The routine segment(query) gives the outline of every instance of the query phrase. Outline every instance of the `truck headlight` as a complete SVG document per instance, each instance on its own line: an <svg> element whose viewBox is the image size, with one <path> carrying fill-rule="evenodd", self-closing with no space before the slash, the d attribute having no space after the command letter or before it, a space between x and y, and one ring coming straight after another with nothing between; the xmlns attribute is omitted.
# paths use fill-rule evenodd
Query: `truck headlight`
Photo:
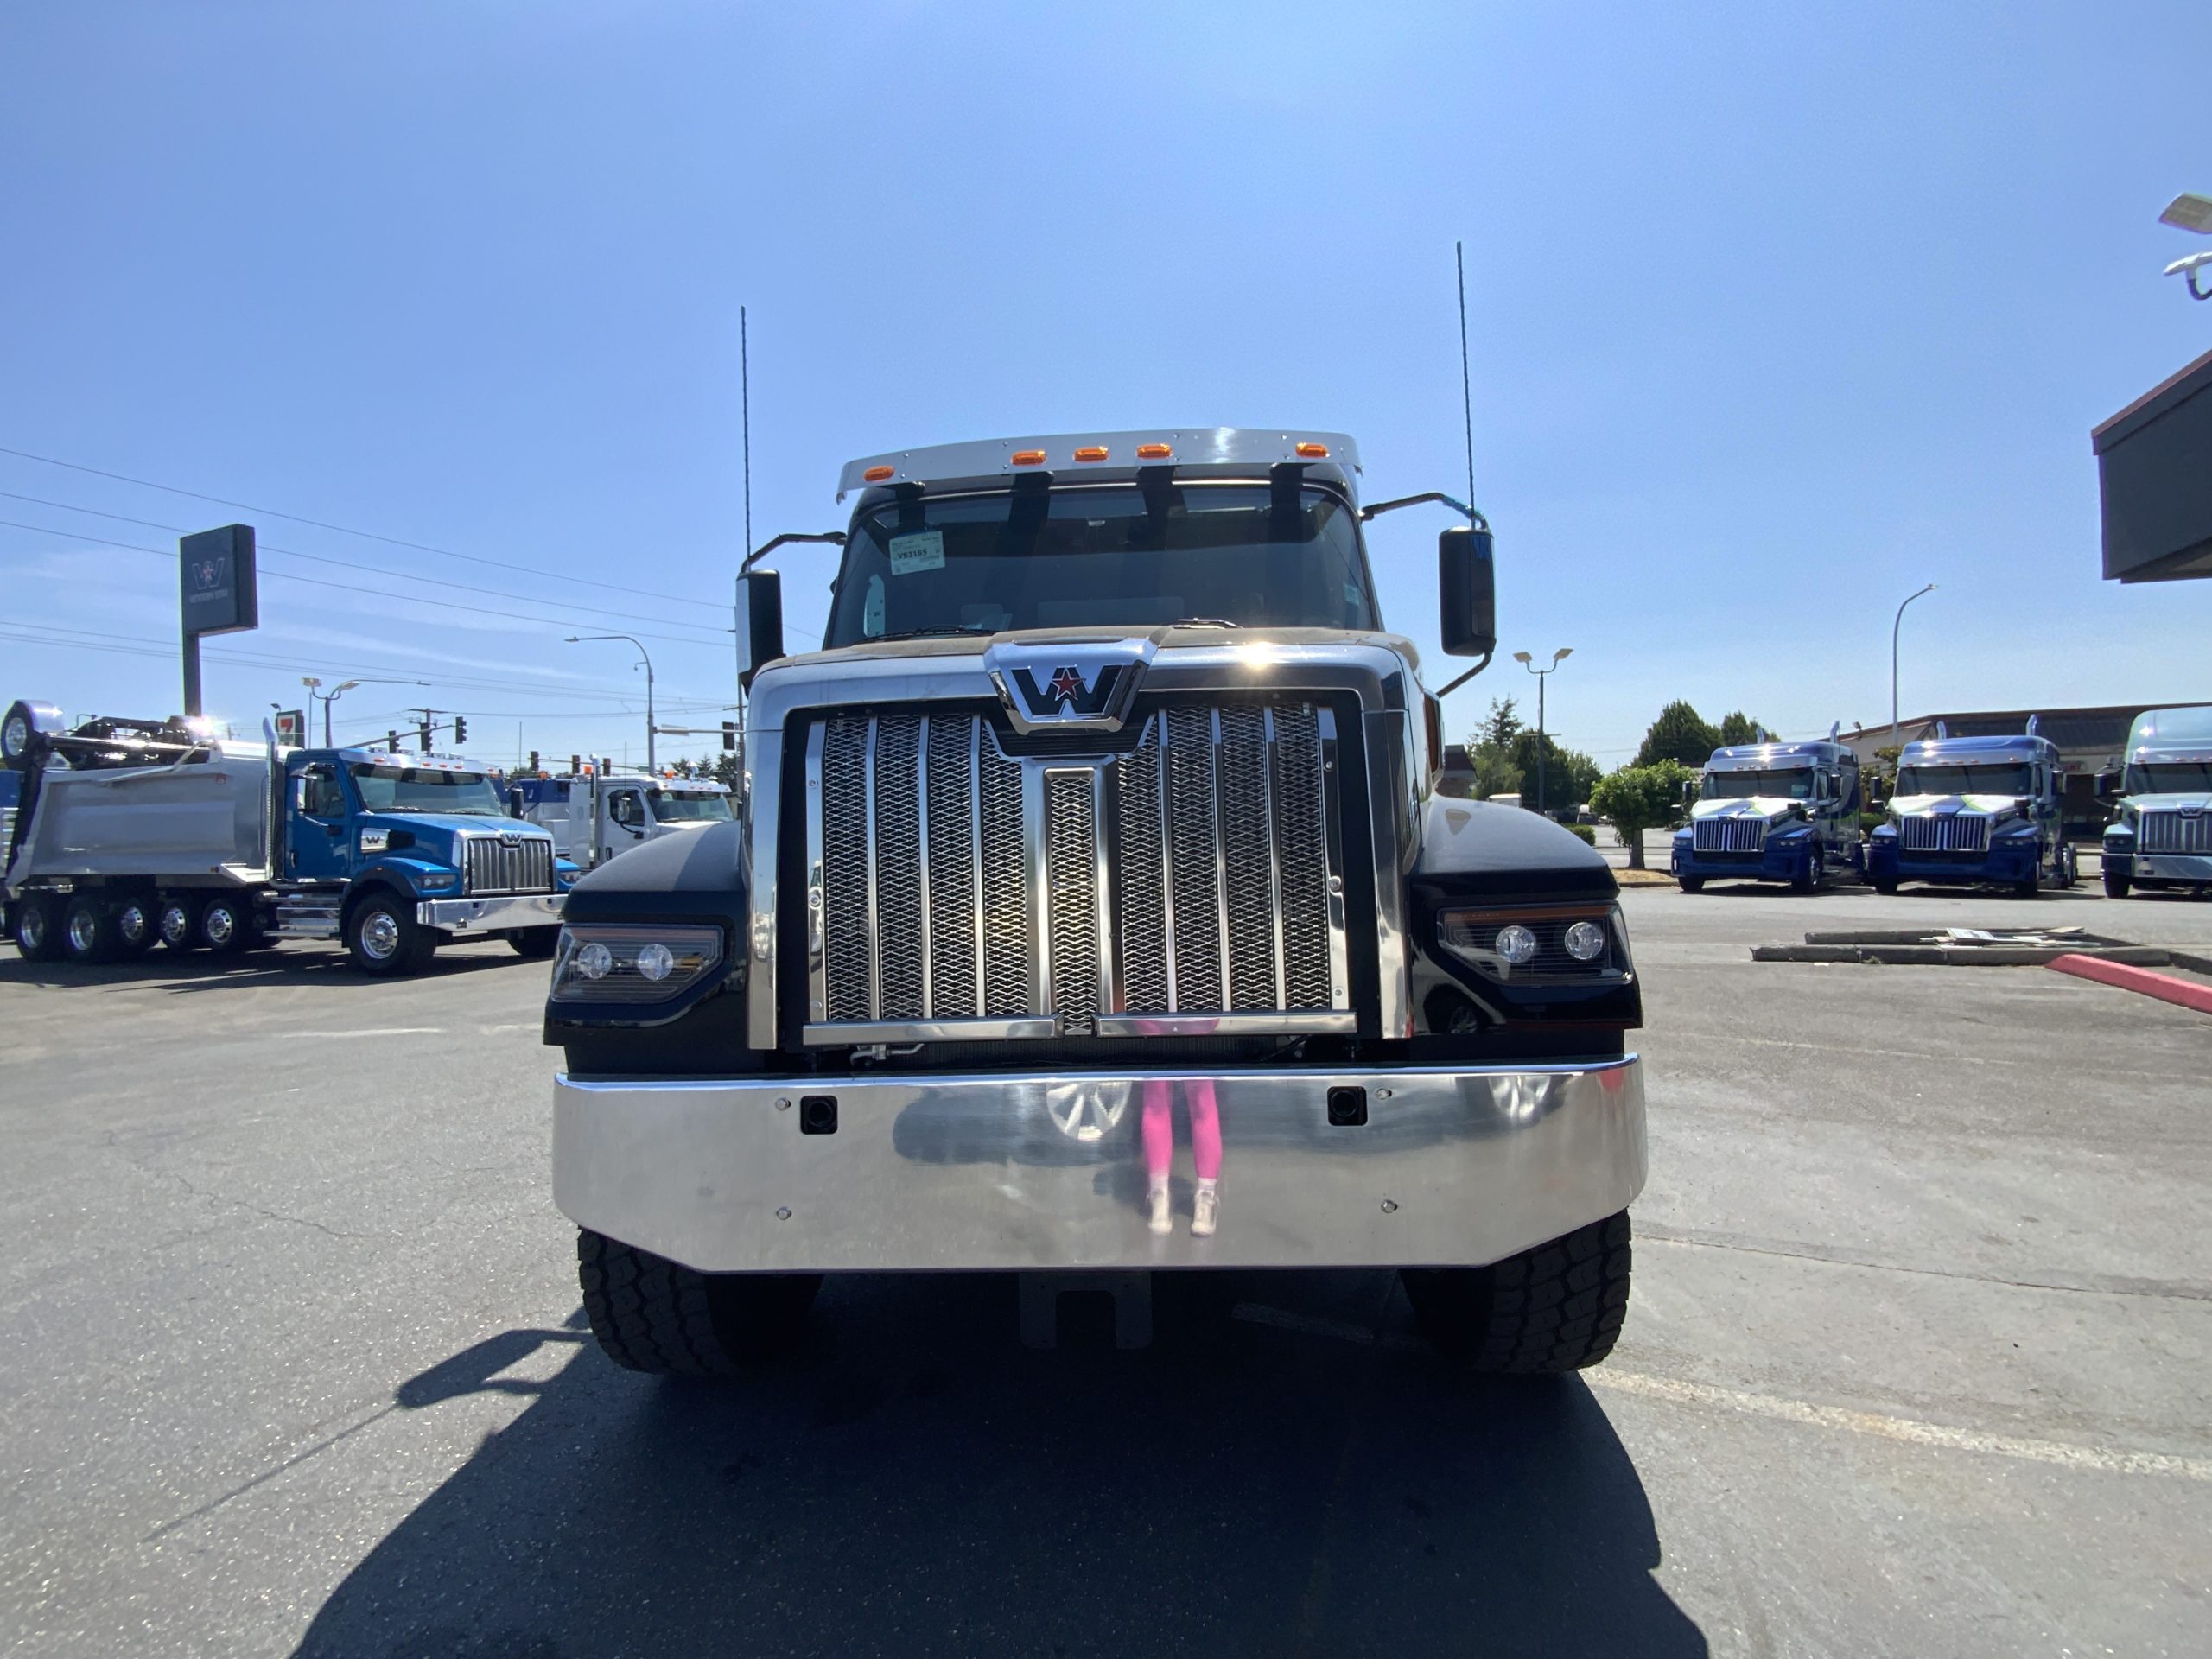
<svg viewBox="0 0 2212 1659"><path fill-rule="evenodd" d="M1495 978L1520 971L1576 979L1630 970L1625 927L1617 906L1580 906L1508 910L1446 909L1437 914L1437 937L1441 947Z"/></svg>
<svg viewBox="0 0 2212 1659"><path fill-rule="evenodd" d="M417 877L418 886L427 889L448 888L455 886L460 879L458 873L448 869L434 869L423 873Z"/></svg>
<svg viewBox="0 0 2212 1659"><path fill-rule="evenodd" d="M670 1000L699 982L722 961L721 930L709 926L647 924L576 924L563 925L556 953L550 998L555 1002L647 1003Z"/></svg>

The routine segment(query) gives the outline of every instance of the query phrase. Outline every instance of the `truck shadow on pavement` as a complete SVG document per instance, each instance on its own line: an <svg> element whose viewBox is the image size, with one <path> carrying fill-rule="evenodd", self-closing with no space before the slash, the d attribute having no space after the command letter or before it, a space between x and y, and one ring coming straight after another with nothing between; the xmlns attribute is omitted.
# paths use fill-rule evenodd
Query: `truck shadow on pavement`
<svg viewBox="0 0 2212 1659"><path fill-rule="evenodd" d="M0 957L0 984L15 983L44 988L90 987L156 989L179 995L248 986L359 986L370 982L341 950L286 949L223 957L198 951L179 957L157 950L135 961L95 965L31 962L12 950ZM442 950L419 978L429 979L509 968L531 968L542 976L549 969L545 961L524 959L501 944ZM397 985L412 982L403 978L383 982Z"/></svg>
<svg viewBox="0 0 2212 1659"><path fill-rule="evenodd" d="M395 1403L419 1411L482 1390L535 1397L361 1561L319 1611L298 1654L567 1659L604 1654L811 1653L1704 1655L1704 1637L1652 1579L1661 1549L1640 1478L1602 1409L1579 1378L1493 1387L1453 1381L1426 1351L1254 1323L1255 1305L1354 1336L1380 1322L1390 1283L1382 1274L1161 1275L1151 1350L1118 1352L1107 1337L1043 1353L1019 1346L1011 1278L852 1278L826 1290L801 1353L721 1389L670 1384L618 1371L579 1330L504 1332L400 1385ZM574 1343L574 1354L543 1382L499 1373Z"/></svg>

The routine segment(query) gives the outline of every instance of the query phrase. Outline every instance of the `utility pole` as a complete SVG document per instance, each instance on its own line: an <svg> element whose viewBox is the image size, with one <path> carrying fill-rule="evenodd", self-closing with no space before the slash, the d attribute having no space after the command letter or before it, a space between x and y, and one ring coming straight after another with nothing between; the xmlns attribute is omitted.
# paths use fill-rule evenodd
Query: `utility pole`
<svg viewBox="0 0 2212 1659"><path fill-rule="evenodd" d="M416 707L413 711L420 714L423 717L418 728L420 752L424 754L431 753L433 734L436 725L435 715L446 712L426 707Z"/></svg>

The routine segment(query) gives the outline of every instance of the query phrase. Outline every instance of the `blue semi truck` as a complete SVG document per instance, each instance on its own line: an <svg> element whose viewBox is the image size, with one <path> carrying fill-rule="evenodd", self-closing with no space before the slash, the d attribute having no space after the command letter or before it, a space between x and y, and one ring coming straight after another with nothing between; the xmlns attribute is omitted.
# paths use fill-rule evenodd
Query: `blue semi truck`
<svg viewBox="0 0 2212 1659"><path fill-rule="evenodd" d="M2063 836L2061 820L2063 782L2056 746L2035 733L2032 719L2026 734L1954 738L1944 734L1904 746L1887 818L1868 838L1868 879L1879 892L1893 893L1903 881L2001 887L2024 896L2035 894L2044 883L2070 888L2077 878L2076 855Z"/></svg>
<svg viewBox="0 0 2212 1659"><path fill-rule="evenodd" d="M523 957L550 957L558 932L559 903L578 869L556 855L548 831L512 820L490 774L461 759L355 748L303 749L230 740L205 721L103 718L69 728L51 705L19 701L0 720L0 758L16 779L20 798L0 856L6 933L27 958L94 963L130 958L156 946L231 953L283 938L340 940L362 971L384 976L420 970L442 943L458 938L505 938Z"/></svg>
<svg viewBox="0 0 2212 1659"><path fill-rule="evenodd" d="M1797 891L1812 892L1836 877L1861 874L1859 762L1853 749L1832 740L1725 747L1714 751L1706 764L1689 823L1674 836L1671 868L1683 892L1696 893L1713 880L1742 880L1786 882Z"/></svg>
<svg viewBox="0 0 2212 1659"><path fill-rule="evenodd" d="M2103 887L2107 896L2125 899L2133 889L2212 892L2212 705L2145 711L2135 719L2126 742L2124 771L2099 774L2099 795L2119 799L2119 817L2104 834L2102 851Z"/></svg>

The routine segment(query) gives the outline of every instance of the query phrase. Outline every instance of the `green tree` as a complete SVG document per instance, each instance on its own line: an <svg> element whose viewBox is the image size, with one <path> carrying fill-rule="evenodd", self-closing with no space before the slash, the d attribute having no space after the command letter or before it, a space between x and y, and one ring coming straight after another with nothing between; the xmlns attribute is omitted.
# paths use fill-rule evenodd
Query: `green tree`
<svg viewBox="0 0 2212 1659"><path fill-rule="evenodd" d="M1719 747L1757 744L1777 741L1776 733L1738 710L1725 715L1719 728Z"/></svg>
<svg viewBox="0 0 2212 1659"><path fill-rule="evenodd" d="M1595 761L1586 754L1560 747L1547 732L1540 741L1544 764L1543 791L1545 810L1554 812L1585 803L1602 772ZM1537 733L1524 728L1517 735L1510 749L1511 759L1522 774L1519 785L1524 805L1535 809L1539 739Z"/></svg>
<svg viewBox="0 0 2212 1659"><path fill-rule="evenodd" d="M1516 711L1514 698L1492 699L1488 715L1477 727L1466 744L1472 776L1469 786L1472 798L1480 799L1497 795L1518 793L1522 786L1522 769L1516 755L1515 744L1524 730Z"/></svg>
<svg viewBox="0 0 2212 1659"><path fill-rule="evenodd" d="M1646 830L1673 823L1680 811L1684 789L1696 776L1689 768L1669 758L1654 763L1625 767L1599 779L1589 800L1594 812L1615 829L1629 849L1629 868L1645 869L1642 836Z"/></svg>
<svg viewBox="0 0 2212 1659"><path fill-rule="evenodd" d="M740 781L739 755L732 752L725 752L715 756L709 773L715 780L734 791L738 788Z"/></svg>
<svg viewBox="0 0 2212 1659"><path fill-rule="evenodd" d="M1492 699L1487 714L1469 748L1481 746L1508 752L1524 728L1517 715L1516 700L1510 696L1501 699Z"/></svg>
<svg viewBox="0 0 2212 1659"><path fill-rule="evenodd" d="M1719 733L1684 699L1669 703L1650 726L1632 765L1637 768L1646 767L1669 759L1692 769L1702 768L1713 749L1722 746Z"/></svg>

